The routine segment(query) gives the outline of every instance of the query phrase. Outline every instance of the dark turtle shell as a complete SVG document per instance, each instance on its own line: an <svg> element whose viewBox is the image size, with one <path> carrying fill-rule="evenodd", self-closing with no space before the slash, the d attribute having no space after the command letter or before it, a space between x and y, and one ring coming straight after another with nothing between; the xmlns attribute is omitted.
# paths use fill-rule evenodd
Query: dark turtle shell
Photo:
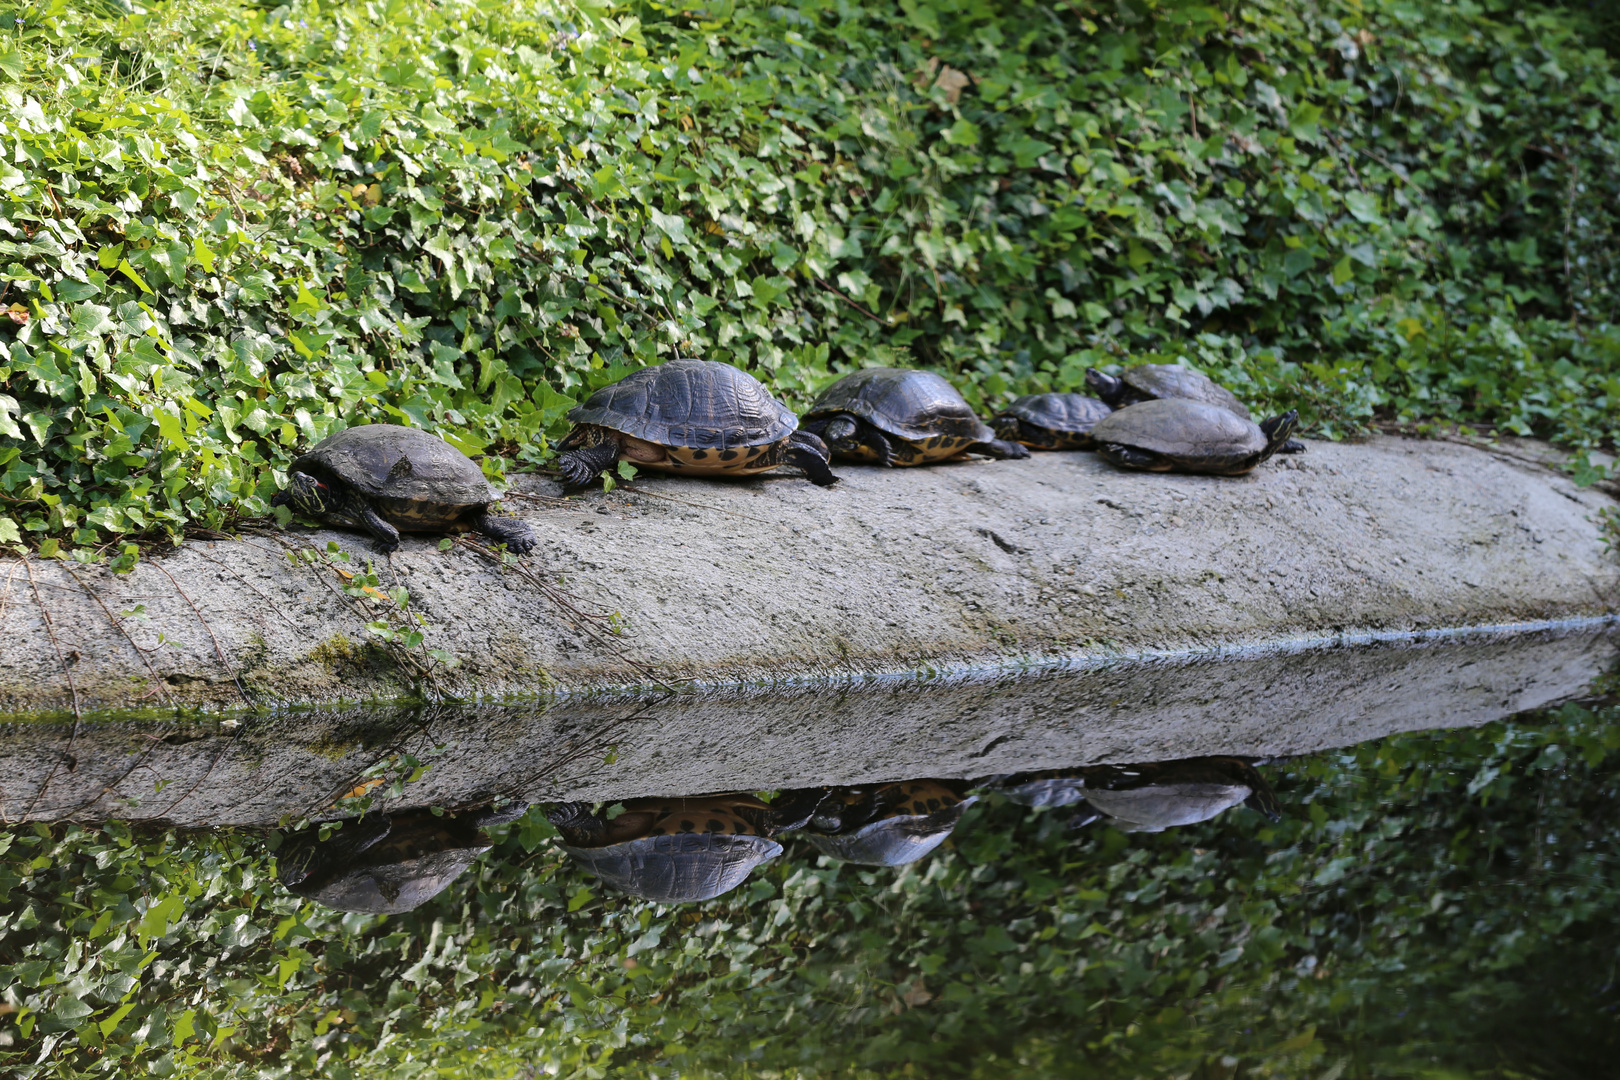
<svg viewBox="0 0 1620 1080"><path fill-rule="evenodd" d="M619 382L597 390L567 415L574 425L597 425L662 446L721 451L775 443L788 437L797 427L798 418L749 374L728 364L695 359L679 359L638 370Z"/></svg>
<svg viewBox="0 0 1620 1080"><path fill-rule="evenodd" d="M409 812L396 819L381 813L346 822L343 828L322 842L314 832L292 836L277 854L278 880L293 892L340 911L395 914L413 909L441 892L490 846L477 826L508 821L522 813L488 813L461 818Z"/></svg>
<svg viewBox="0 0 1620 1080"><path fill-rule="evenodd" d="M1047 777L1027 780L1000 788L1002 794L1012 802L1033 808L1069 806L1079 802L1086 797L1085 781L1081 776L1068 777Z"/></svg>
<svg viewBox="0 0 1620 1080"><path fill-rule="evenodd" d="M1045 393L1018 397L991 421L1002 438L1045 448L1070 449L1088 449L1092 444L1090 433L1095 425L1114 410L1100 399L1073 393Z"/></svg>
<svg viewBox="0 0 1620 1080"><path fill-rule="evenodd" d="M1083 771L1085 802L1109 819L1106 823L1126 832L1158 832L1166 828L1202 822L1242 803L1273 820L1281 819L1281 808L1273 791L1262 775L1249 762L1235 758L1213 757L1134 765L1096 766Z"/></svg>
<svg viewBox="0 0 1620 1080"><path fill-rule="evenodd" d="M1087 371L1087 382L1104 398L1112 397L1115 408L1146 400L1175 398L1200 402L1225 409L1246 420L1253 419L1247 407L1230 392L1200 373L1178 365L1143 364L1127 368L1121 375L1119 384L1111 396L1102 387L1113 382L1094 369Z"/></svg>
<svg viewBox="0 0 1620 1080"><path fill-rule="evenodd" d="M941 436L964 439L974 443L995 440L995 432L981 421L953 386L940 375L927 371L893 368L868 368L846 375L818 395L803 419L808 421L842 412L854 415L886 433L913 442Z"/></svg>
<svg viewBox="0 0 1620 1080"><path fill-rule="evenodd" d="M1222 472L1241 468L1246 461L1264 453L1271 443L1259 426L1221 407L1184 399L1156 399L1133 404L1110 414L1092 429L1092 438L1099 447L1109 444L1148 451L1165 459L1168 464L1192 471Z"/></svg>
<svg viewBox="0 0 1620 1080"><path fill-rule="evenodd" d="M740 885L754 868L782 853L781 844L761 836L691 832L642 838L601 847L577 847L559 842L559 846L589 872L622 891L658 903L694 902L715 898Z"/></svg>
<svg viewBox="0 0 1620 1080"><path fill-rule="evenodd" d="M339 481L373 502L388 520L411 529L448 526L472 508L485 506L498 498L476 463L441 438L416 429L385 424L355 426L333 434L293 461L291 469L327 482Z"/></svg>
<svg viewBox="0 0 1620 1080"><path fill-rule="evenodd" d="M332 878L316 888L298 891L310 899L340 911L394 914L412 910L442 892L489 847L457 848L427 853L415 858L355 869Z"/></svg>
<svg viewBox="0 0 1620 1080"><path fill-rule="evenodd" d="M826 855L851 863L882 866L899 866L918 860L937 848L947 837L970 805L977 801L977 796L970 796L943 809L925 815L901 814L885 817L846 833L829 835L808 831L801 834L811 844Z"/></svg>

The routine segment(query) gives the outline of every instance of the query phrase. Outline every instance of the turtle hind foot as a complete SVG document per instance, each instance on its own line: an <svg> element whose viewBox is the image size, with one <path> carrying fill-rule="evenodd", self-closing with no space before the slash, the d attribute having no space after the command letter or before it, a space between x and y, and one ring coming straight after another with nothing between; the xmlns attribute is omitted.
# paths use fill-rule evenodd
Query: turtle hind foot
<svg viewBox="0 0 1620 1080"><path fill-rule="evenodd" d="M374 538L373 549L379 554L390 555L400 547L400 533L393 525L378 515L373 508L366 506L358 514L359 522Z"/></svg>
<svg viewBox="0 0 1620 1080"><path fill-rule="evenodd" d="M1023 459L1031 457L1031 451L1020 443L999 438L976 444L972 449L976 452L988 455L998 459Z"/></svg>
<svg viewBox="0 0 1620 1080"><path fill-rule="evenodd" d="M594 479L618 460L621 449L615 440L605 440L591 446L571 451L560 456L557 462L557 467L565 486L584 486L592 483Z"/></svg>
<svg viewBox="0 0 1620 1080"><path fill-rule="evenodd" d="M1116 465L1149 471L1166 471L1171 467L1158 455L1119 444L1098 444L1097 449L1098 454Z"/></svg>
<svg viewBox="0 0 1620 1080"><path fill-rule="evenodd" d="M785 463L795 466L802 470L810 481L818 486L827 487L838 483L840 479L829 467L829 454L823 442L816 436L802 432L794 432L783 456Z"/></svg>
<svg viewBox="0 0 1620 1080"><path fill-rule="evenodd" d="M525 555L533 551L538 540L532 525L513 517L498 515L485 511L472 521L474 528L499 543L505 543L509 551L518 555Z"/></svg>

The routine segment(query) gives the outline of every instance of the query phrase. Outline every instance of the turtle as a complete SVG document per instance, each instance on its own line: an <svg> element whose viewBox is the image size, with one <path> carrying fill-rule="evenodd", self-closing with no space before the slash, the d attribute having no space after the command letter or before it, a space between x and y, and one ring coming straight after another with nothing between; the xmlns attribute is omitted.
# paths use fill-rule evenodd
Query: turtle
<svg viewBox="0 0 1620 1080"><path fill-rule="evenodd" d="M1088 368L1085 374L1086 383L1101 400L1115 409L1146 400L1177 398L1201 402L1223 408L1246 420L1253 419L1247 407L1234 395L1199 372L1174 364L1141 364L1126 368L1117 378L1096 368ZM1277 452L1297 453L1306 451L1306 444L1290 437Z"/></svg>
<svg viewBox="0 0 1620 1080"><path fill-rule="evenodd" d="M989 777L975 785L996 789L1010 801L1033 808L1070 806L1083 801L1085 794L1084 777L1074 772L1051 771L1038 773L1012 774Z"/></svg>
<svg viewBox="0 0 1620 1080"><path fill-rule="evenodd" d="M1202 822L1238 804L1247 805L1273 822L1281 819L1281 807L1272 788L1250 762L1240 758L1207 757L1146 764L1093 766L1082 770L1084 797L1080 812L1071 824L1080 825L1100 821L1124 832L1160 832L1165 828Z"/></svg>
<svg viewBox="0 0 1620 1080"><path fill-rule="evenodd" d="M924 779L887 784L834 789L814 812L800 835L824 854L851 863L885 866L901 866L926 856L944 841L977 796L964 796L959 782Z"/></svg>
<svg viewBox="0 0 1620 1080"><path fill-rule="evenodd" d="M939 374L921 370L875 367L847 374L820 393L802 419L802 429L821 437L834 455L891 466L911 466L949 459L972 451L998 458L1027 458L1030 452L1020 444L998 438L995 431L981 421L954 387Z"/></svg>
<svg viewBox="0 0 1620 1080"><path fill-rule="evenodd" d="M1152 471L1174 471L1231 476L1245 474L1277 452L1297 425L1298 415L1293 409L1258 425L1222 408L1200 402L1174 398L1143 401L1117 410L1098 423L1091 432L1099 454L1117 465Z"/></svg>
<svg viewBox="0 0 1620 1080"><path fill-rule="evenodd" d="M393 914L410 911L443 891L491 845L481 829L515 820L527 810L528 803L517 803L498 810L488 809L476 813L434 815L430 809L393 814L375 813L345 823L341 829L322 842L316 833L299 834L283 845L277 854L277 876L280 883L294 893L340 911Z"/></svg>
<svg viewBox="0 0 1620 1080"><path fill-rule="evenodd" d="M754 868L782 853L782 846L772 837L807 820L825 792L808 791L781 797L772 805L744 793L686 798L645 798L625 801L622 814L610 820L581 803L562 803L547 809L547 816L562 836L561 848L588 871L622 891L659 903L702 901L722 895L739 885Z"/></svg>
<svg viewBox="0 0 1620 1080"><path fill-rule="evenodd" d="M751 375L729 364L697 359L677 359L636 371L619 382L598 389L567 415L574 427L557 446L561 454L557 466L566 485L586 485L622 457L636 466L685 475L744 476L765 472L783 465L797 466L818 487L839 482L830 469L828 447L814 435L796 431L797 417Z"/></svg>
<svg viewBox="0 0 1620 1080"><path fill-rule="evenodd" d="M366 424L333 433L291 463L286 487L271 497L271 506L286 506L326 524L364 529L375 538L375 550L386 554L398 549L401 531L438 532L472 529L506 545L513 554L526 554L536 546L535 532L528 523L490 511L498 497L475 462L444 440L425 431L392 424Z"/></svg>
<svg viewBox="0 0 1620 1080"><path fill-rule="evenodd" d="M992 425L1002 439L1035 449L1054 450L1093 450L1091 431L1095 424L1112 412L1111 407L1099 399L1073 393L1044 393L1018 397L991 420Z"/></svg>

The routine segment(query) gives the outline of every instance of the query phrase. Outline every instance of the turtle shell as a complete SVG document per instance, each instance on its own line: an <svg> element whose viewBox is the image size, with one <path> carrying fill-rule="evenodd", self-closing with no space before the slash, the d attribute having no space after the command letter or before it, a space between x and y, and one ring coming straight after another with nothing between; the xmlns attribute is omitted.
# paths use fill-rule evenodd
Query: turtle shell
<svg viewBox="0 0 1620 1080"><path fill-rule="evenodd" d="M374 503L383 515L400 527L429 529L449 525L472 508L484 506L498 498L476 463L441 438L420 430L385 423L351 427L327 437L293 462L290 468L328 482L336 481L351 488Z"/></svg>
<svg viewBox="0 0 1620 1080"><path fill-rule="evenodd" d="M1132 397L1141 400L1174 398L1200 402L1223 408L1246 420L1252 419L1250 412L1231 392L1200 373L1178 365L1143 364L1126 369L1121 377L1130 389Z"/></svg>
<svg viewBox="0 0 1620 1080"><path fill-rule="evenodd" d="M1092 788L1085 789L1085 799L1091 806L1111 819L1107 823L1123 832L1159 832L1166 828L1202 822L1246 801L1254 792L1248 785L1210 780L1186 780L1116 790Z"/></svg>
<svg viewBox="0 0 1620 1080"><path fill-rule="evenodd" d="M431 852L417 857L379 865L360 867L341 874L312 890L295 890L317 902L340 911L393 914L412 910L440 893L490 846L484 845Z"/></svg>
<svg viewBox="0 0 1620 1080"><path fill-rule="evenodd" d="M960 394L944 377L929 371L893 368L867 368L845 376L820 393L803 419L807 421L843 412L862 419L884 432L915 443L941 436L985 443L996 438L995 432L980 420Z"/></svg>
<svg viewBox="0 0 1620 1080"><path fill-rule="evenodd" d="M808 832L802 834L805 839L824 854L851 863L884 866L899 866L921 859L943 843L968 807L978 800L976 796L969 796L950 806L926 815L902 814L883 818L847 833L830 835Z"/></svg>
<svg viewBox="0 0 1620 1080"><path fill-rule="evenodd" d="M1070 806L1088 797L1084 779L1078 776L1034 779L1002 788L1001 793L1012 802L1033 808Z"/></svg>
<svg viewBox="0 0 1620 1080"><path fill-rule="evenodd" d="M752 376L730 364L694 359L678 359L636 371L621 381L597 390L567 415L574 425L597 425L662 446L721 451L775 443L788 437L796 428L799 419Z"/></svg>
<svg viewBox="0 0 1620 1080"><path fill-rule="evenodd" d="M1116 444L1149 451L1183 465L1218 467L1225 463L1239 461L1264 451L1269 443L1259 426L1223 408L1201 402L1174 398L1143 401L1113 412L1092 428L1092 438L1096 444Z"/></svg>
<svg viewBox="0 0 1620 1080"><path fill-rule="evenodd" d="M558 843L561 848L589 872L622 891L658 903L700 902L722 895L742 883L754 868L782 853L781 844L760 836L717 833L679 833L671 835L651 836L601 847L579 847Z"/></svg>
<svg viewBox="0 0 1620 1080"><path fill-rule="evenodd" d="M1052 433L1050 439L1041 441L1059 448L1089 449L1092 443L1090 434L1095 425L1113 411L1107 404L1096 398L1074 393L1045 393L1018 397L997 415L993 424L1001 431L1000 421L1007 418L1014 419L1029 427Z"/></svg>

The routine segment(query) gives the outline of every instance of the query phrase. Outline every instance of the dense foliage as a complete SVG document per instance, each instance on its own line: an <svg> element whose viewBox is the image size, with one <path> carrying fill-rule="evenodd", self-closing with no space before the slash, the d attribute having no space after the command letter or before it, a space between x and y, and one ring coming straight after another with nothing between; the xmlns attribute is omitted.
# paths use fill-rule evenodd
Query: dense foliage
<svg viewBox="0 0 1620 1080"><path fill-rule="evenodd" d="M1029 811L994 799L970 812L951 844L904 871L838 866L800 845L726 898L673 909L601 894L550 847L544 820L533 811L447 893L408 916L341 916L279 890L262 840L238 833L133 835L123 828L11 827L0 840L0 1069L19 1076L495 1076L629 1076L1294 1077L1586 1077L1604 1074L1620 1047L1620 992L1612 975L1620 950L1620 828L1611 809L1620 791L1620 712L1569 706L1545 717L1467 731L1405 735L1268 768L1291 814L1276 826L1247 811L1156 836L1064 831L1062 811Z"/></svg>
<svg viewBox="0 0 1620 1080"><path fill-rule="evenodd" d="M350 422L386 420L430 427L488 461L544 462L572 400L631 367L684 353L746 365L796 405L839 370L880 361L936 366L982 406L1031 388L1074 388L1087 364L1177 358L1211 372L1259 407L1298 404L1314 433L1338 438L1379 417L1481 423L1583 447L1611 443L1620 378L1617 75L1583 8L1502 0L1086 0L1066 4L941 0L597 4L567 0L294 0L279 7L242 0L0 0L0 543L89 552L115 538L260 513L293 449Z"/></svg>

